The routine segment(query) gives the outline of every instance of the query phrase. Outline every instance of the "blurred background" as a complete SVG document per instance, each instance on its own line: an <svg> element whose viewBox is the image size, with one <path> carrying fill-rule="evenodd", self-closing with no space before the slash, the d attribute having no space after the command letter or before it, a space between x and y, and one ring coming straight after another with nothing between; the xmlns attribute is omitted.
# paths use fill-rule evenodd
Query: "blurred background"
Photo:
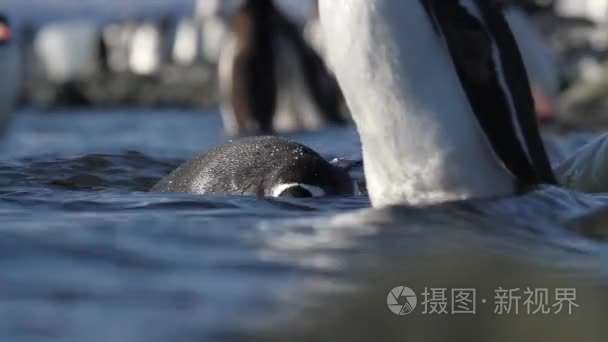
<svg viewBox="0 0 608 342"><path fill-rule="evenodd" d="M217 65L234 14L243 2L238 0L130 0L120 1L84 0L80 1L62 0L2 0L0 10L10 20L12 45L21 62L11 69L17 73L11 87L18 87L18 107L27 107L45 111L57 108L156 106L190 108L217 108L219 103ZM497 0L510 7L510 21L521 45L533 83L539 116L545 122L594 128L607 125L606 110L606 60L608 56L608 3L602 0ZM277 4L289 20L300 29L307 41L321 53L323 39L315 31L315 0L276 0Z"/></svg>
<svg viewBox="0 0 608 342"><path fill-rule="evenodd" d="M119 106L175 106L196 108L215 107L218 105L216 67L229 20L239 5L240 1L194 0L134 0L118 1L86 0L82 1L64 0L36 0L30 1L2 0L0 11L4 12L11 22L13 40L21 55L19 105L47 109L56 107ZM285 10L298 25L302 26L311 12L310 1L279 1Z"/></svg>

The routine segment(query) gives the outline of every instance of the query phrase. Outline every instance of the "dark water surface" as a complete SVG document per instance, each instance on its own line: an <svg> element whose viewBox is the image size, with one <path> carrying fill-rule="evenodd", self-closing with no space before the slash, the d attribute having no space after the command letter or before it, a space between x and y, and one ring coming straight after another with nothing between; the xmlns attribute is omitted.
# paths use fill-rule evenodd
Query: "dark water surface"
<svg viewBox="0 0 608 342"><path fill-rule="evenodd" d="M159 194L145 192L152 184L186 159L224 140L218 115L177 111L116 110L109 112L62 112L43 114L21 111L11 131L0 147L0 341L202 341L239 336L255 336L293 323L299 311L323 302L328 294L355 293L370 270L386 268L388 259L399 257L401 267L415 261L418 251L434 252L438 243L464 248L473 243L489 256L513 258L531 265L552 266L560 275L582 274L594 284L605 284L607 250L601 242L581 237L564 228L571 218L608 203L608 196L578 194L551 187L523 197L451 204L428 208L397 208L353 214L349 213L370 206L366 197L311 200L260 200L256 198ZM358 137L351 127L292 136L328 157L360 157ZM384 297L377 300L387 319L392 319Z"/></svg>

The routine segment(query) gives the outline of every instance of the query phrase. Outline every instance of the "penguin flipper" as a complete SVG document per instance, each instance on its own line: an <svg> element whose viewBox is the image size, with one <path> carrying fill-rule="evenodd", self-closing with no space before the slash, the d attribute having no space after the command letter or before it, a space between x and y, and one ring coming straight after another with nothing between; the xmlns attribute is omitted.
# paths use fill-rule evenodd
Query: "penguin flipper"
<svg viewBox="0 0 608 342"><path fill-rule="evenodd" d="M446 1L424 0L427 9L435 19L436 28L444 38L459 78L477 119L493 149L504 165L524 185L533 185L539 183L556 183L548 162L535 120L526 72L515 77L507 77L505 64L519 56L511 56L507 62L502 55L504 49L517 50L517 46L499 46L502 41L498 42L494 30L489 29L486 23L501 16L499 12L493 13L490 19L479 17L459 1ZM464 0L471 6L478 6L471 0ZM528 93L520 91L522 87L528 89ZM519 83L516 87L511 83ZM530 119L534 124L530 125Z"/></svg>

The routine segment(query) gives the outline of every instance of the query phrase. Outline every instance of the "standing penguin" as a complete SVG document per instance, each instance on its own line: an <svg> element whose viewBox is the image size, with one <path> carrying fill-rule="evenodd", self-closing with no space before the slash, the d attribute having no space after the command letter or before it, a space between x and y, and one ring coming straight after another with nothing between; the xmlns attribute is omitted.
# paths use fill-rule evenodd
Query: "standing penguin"
<svg viewBox="0 0 608 342"><path fill-rule="evenodd" d="M319 0L321 24L328 57L349 105L361 139L367 185L372 203L377 207L400 204L427 205L441 202L512 195L533 189L540 184L558 184L548 160L535 118L534 107L529 84L517 43L501 9L488 0L417 0L405 1L383 0Z"/></svg>
<svg viewBox="0 0 608 342"><path fill-rule="evenodd" d="M219 64L219 78L222 101L222 116L226 133L230 135L241 135L317 128L327 122L344 123L344 118L340 115L341 95L334 78L330 75L321 58L305 41L301 31L281 13L272 0L246 0L232 18L229 29L230 32L221 52ZM301 100L309 97L308 108Z"/></svg>

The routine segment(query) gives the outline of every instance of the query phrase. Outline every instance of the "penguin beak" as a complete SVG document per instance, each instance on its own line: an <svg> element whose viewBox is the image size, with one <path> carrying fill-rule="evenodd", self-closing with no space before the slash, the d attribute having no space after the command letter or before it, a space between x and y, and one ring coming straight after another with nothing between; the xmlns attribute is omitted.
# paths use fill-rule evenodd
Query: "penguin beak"
<svg viewBox="0 0 608 342"><path fill-rule="evenodd" d="M362 161L355 160L351 160L346 158L336 158L328 162L333 166L342 169L347 172L351 171L355 168L362 167Z"/></svg>
<svg viewBox="0 0 608 342"><path fill-rule="evenodd" d="M533 96L535 108L537 115L538 120L542 122L548 122L552 120L555 112L555 100L544 91L538 87L533 86L532 89Z"/></svg>
<svg viewBox="0 0 608 342"><path fill-rule="evenodd" d="M6 43L10 40L11 36L11 33L9 28L7 24L3 22L0 22L0 43Z"/></svg>

